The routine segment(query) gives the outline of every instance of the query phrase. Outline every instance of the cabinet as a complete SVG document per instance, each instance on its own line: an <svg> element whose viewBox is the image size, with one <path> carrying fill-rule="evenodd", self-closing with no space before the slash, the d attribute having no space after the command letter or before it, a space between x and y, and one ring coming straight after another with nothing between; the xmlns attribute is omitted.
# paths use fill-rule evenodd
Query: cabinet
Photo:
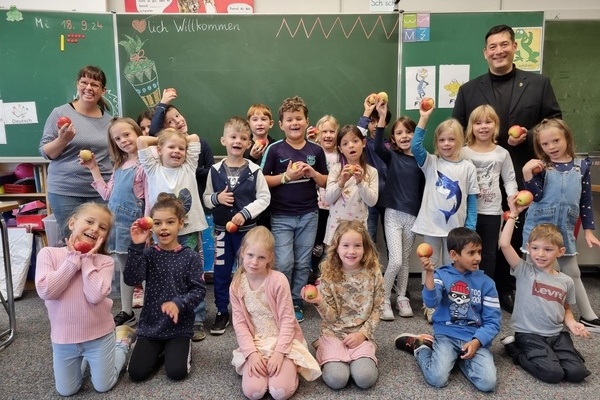
<svg viewBox="0 0 600 400"><path fill-rule="evenodd" d="M20 163L30 163L37 167L39 172L40 184L41 190L33 193L28 193L0 194L0 201L16 201L21 204L36 200L40 200L46 203L48 215L51 212L47 198L46 184L47 168L49 162L50 161L42 157L0 157L0 172L9 172L14 170Z"/></svg>

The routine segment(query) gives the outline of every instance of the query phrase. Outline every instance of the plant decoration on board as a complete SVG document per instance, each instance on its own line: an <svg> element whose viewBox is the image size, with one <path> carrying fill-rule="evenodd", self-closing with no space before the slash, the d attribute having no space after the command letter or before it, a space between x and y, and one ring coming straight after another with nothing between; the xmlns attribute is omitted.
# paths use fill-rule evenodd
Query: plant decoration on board
<svg viewBox="0 0 600 400"><path fill-rule="evenodd" d="M132 37L124 35L127 40L119 41L119 45L124 47L129 57L129 60L126 65L123 72L125 77L133 87L148 108L150 109L156 106L159 102L161 97L160 93L160 89L155 62L144 55L143 45L146 42L141 40L138 36Z"/></svg>

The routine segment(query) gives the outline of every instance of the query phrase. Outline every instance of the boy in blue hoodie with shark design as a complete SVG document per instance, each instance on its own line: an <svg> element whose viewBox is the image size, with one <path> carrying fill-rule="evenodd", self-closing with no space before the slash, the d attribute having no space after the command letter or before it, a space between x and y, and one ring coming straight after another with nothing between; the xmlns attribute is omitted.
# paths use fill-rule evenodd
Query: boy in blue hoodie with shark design
<svg viewBox="0 0 600 400"><path fill-rule="evenodd" d="M414 335L406 332L396 337L395 344L397 348L414 354L427 383L435 387L443 387L447 385L449 376L456 362L463 373L476 388L485 392L492 392L496 386L496 369L490 347L493 340L500 330L501 318L501 311L494 281L478 269L481 258L482 242L479 235L471 229L461 227L450 230L447 238L448 252L453 264L435 269L431 259L425 256L420 258L425 276L425 280L422 295L426 306L437 309L433 316L433 326L434 336L426 334Z"/></svg>

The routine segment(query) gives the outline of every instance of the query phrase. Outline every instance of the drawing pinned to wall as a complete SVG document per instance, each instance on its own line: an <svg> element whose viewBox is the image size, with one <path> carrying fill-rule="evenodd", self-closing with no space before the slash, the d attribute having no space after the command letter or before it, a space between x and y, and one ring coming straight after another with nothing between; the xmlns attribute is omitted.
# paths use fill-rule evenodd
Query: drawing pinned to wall
<svg viewBox="0 0 600 400"><path fill-rule="evenodd" d="M23 20L23 17L21 12L17 10L17 6L11 6L9 11L7 12L7 16L6 20L10 22L18 22Z"/></svg>
<svg viewBox="0 0 600 400"><path fill-rule="evenodd" d="M420 102L424 97L430 97L435 99L436 89L436 66L417 66L415 67L406 67L405 70L406 81L405 88L405 102L407 110L418 110Z"/></svg>
<svg viewBox="0 0 600 400"><path fill-rule="evenodd" d="M514 64L520 69L530 71L540 71L542 61L541 58L542 36L542 27L515 27L515 40L517 43L517 49L515 53Z"/></svg>
<svg viewBox="0 0 600 400"><path fill-rule="evenodd" d="M123 74L149 109L155 107L160 101L161 95L159 82L155 62L145 56L143 48L144 42L138 36L132 37L125 34L126 40L119 41L119 45L123 46L129 56L129 60L124 69ZM145 30L146 24L146 20L134 20L132 24L133 28L140 32Z"/></svg>
<svg viewBox="0 0 600 400"><path fill-rule="evenodd" d="M403 23L402 42L425 42L430 40L430 13L412 13L410 14L403 14Z"/></svg>
<svg viewBox="0 0 600 400"><path fill-rule="evenodd" d="M440 108L453 108L459 88L463 84L469 80L470 65L440 65L439 78L439 85L440 87L438 96L437 107Z"/></svg>
<svg viewBox="0 0 600 400"><path fill-rule="evenodd" d="M3 113L3 102L0 98L0 144L5 144L7 143L6 138L6 133L4 120Z"/></svg>
<svg viewBox="0 0 600 400"><path fill-rule="evenodd" d="M229 14L246 14L253 13L254 9L254 0L125 0L125 12L146 13L158 14L161 13L189 13L214 14L218 13Z"/></svg>

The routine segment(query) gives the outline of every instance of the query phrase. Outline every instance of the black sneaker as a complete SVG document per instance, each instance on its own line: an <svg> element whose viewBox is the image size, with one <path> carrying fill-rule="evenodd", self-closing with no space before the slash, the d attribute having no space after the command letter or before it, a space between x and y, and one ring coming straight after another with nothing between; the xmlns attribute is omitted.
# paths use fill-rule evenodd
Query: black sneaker
<svg viewBox="0 0 600 400"><path fill-rule="evenodd" d="M407 352L413 355L415 350L424 345L428 347L432 348L433 343L428 339L424 338L423 335L416 335L408 333L404 333L395 338L395 346L399 349Z"/></svg>
<svg viewBox="0 0 600 400"><path fill-rule="evenodd" d="M114 320L115 326L119 326L123 325L134 326L136 323L136 318L134 312L130 315L125 312L126 311L120 311L114 318Z"/></svg>
<svg viewBox="0 0 600 400"><path fill-rule="evenodd" d="M214 324L212 326L210 330L211 335L221 335L225 333L226 329L230 322L230 318L229 313L224 313L218 312L215 318Z"/></svg>
<svg viewBox="0 0 600 400"><path fill-rule="evenodd" d="M587 320L581 317L579 320L580 324L581 323L585 326L588 331L596 333L600 333L600 319L598 318L591 320Z"/></svg>
<svg viewBox="0 0 600 400"><path fill-rule="evenodd" d="M508 355L513 359L513 363L517 365L519 364L519 355L521 351L517 345L515 339L515 337L511 335L501 339L501 343L504 347Z"/></svg>

